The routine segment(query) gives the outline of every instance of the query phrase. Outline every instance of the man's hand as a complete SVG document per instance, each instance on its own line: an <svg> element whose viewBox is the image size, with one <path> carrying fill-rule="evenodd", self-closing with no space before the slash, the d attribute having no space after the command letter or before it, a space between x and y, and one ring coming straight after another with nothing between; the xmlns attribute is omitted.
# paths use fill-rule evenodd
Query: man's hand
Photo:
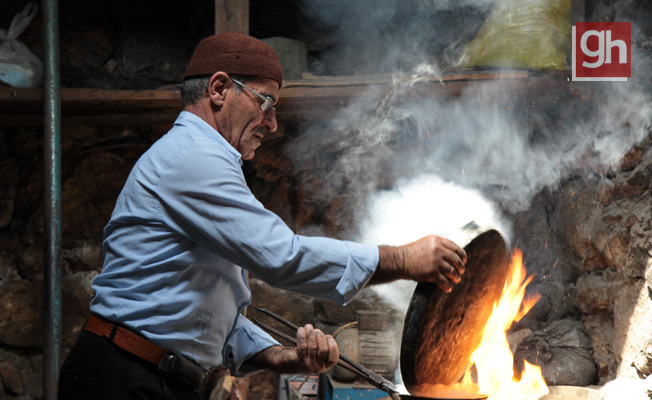
<svg viewBox="0 0 652 400"><path fill-rule="evenodd" d="M260 366L271 369L280 373L319 373L327 370L336 364L339 359L339 349L335 340L331 335L326 335L320 330L314 328L310 323L297 329L297 347L287 347L273 346L259 353L251 359L253 362Z"/></svg>
<svg viewBox="0 0 652 400"><path fill-rule="evenodd" d="M459 282L464 271L467 258L465 251L459 246L450 240L434 235L430 235L406 245L395 247L379 246L380 258L379 265L370 282L372 284L384 283L400 279L407 279L420 282L424 281L433 282L446 293L452 291L452 287Z"/></svg>
<svg viewBox="0 0 652 400"><path fill-rule="evenodd" d="M297 330L297 347L296 351L300 365L310 372L317 373L325 371L335 365L339 359L339 348L334 338L330 335L325 335L321 330L313 328L309 323Z"/></svg>

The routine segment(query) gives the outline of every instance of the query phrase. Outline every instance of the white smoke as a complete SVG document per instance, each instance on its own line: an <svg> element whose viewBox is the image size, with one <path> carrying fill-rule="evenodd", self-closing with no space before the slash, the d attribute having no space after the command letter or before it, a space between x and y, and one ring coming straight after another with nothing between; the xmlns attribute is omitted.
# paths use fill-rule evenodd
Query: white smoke
<svg viewBox="0 0 652 400"><path fill-rule="evenodd" d="M498 213L494 205L481 196L479 192L444 181L436 175L424 175L398 185L395 190L378 193L373 197L369 209L369 218L362 222L362 242L373 244L400 245L414 241L427 235L433 234L451 239L463 247L479 234L490 229L497 229L506 240L510 234L509 226ZM398 311L406 312L416 283L405 281L371 287Z"/></svg>
<svg viewBox="0 0 652 400"><path fill-rule="evenodd" d="M511 213L527 210L533 197L543 190L554 191L565 180L590 175L605 179L611 169L617 169L624 155L649 135L652 128L652 100L648 72L652 59L648 50L632 46L633 76L628 82L576 82L564 89L536 85L536 81L545 82L545 77L526 79L532 93L515 90L511 82L500 81L470 82L459 96L444 96L418 89L423 83L395 81L390 90L372 86L326 123L306 128L293 145L297 170L316 174L332 188L321 200L327 202L337 200L357 231L350 236L372 244L402 244L431 233L453 237L465 223L474 220L507 232L496 209ZM312 0L305 4L312 14L325 13L324 26L334 28L343 47L326 49L324 62L342 71L348 63L356 74L365 74L365 67L355 70L365 55L377 56L376 72L405 71L408 66L416 78L438 82L443 64L455 52L441 42L449 39L457 49L472 37L479 23L453 28L449 25L424 24L424 19L455 15L456 2L408 2L414 7L408 11L404 2L386 0L375 3L341 1L336 8L329 2ZM473 17L485 15L491 3L466 1L458 6ZM352 26L363 26L368 30L363 51L356 52L348 33L359 33ZM448 57L427 57L435 49ZM309 169L316 161L325 164L322 169ZM439 45L434 47L429 40L434 37ZM633 23L632 32L641 32ZM439 35L438 29L449 30Z"/></svg>
<svg viewBox="0 0 652 400"><path fill-rule="evenodd" d="M369 209L369 218L362 223L362 241L366 243L393 245L399 245L411 242L430 234L447 237L463 246L479 233L491 229L496 229L505 235L509 235L509 227L496 211L495 205L485 199L479 192L444 181L436 175L424 175L398 185L394 190L377 193L372 199ZM382 216L382 218L372 218L375 216Z"/></svg>

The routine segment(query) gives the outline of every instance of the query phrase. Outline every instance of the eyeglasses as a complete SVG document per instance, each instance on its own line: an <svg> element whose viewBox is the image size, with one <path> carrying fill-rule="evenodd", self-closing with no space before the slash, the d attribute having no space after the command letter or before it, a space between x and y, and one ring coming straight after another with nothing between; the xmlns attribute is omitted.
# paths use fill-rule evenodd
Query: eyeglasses
<svg viewBox="0 0 652 400"><path fill-rule="evenodd" d="M248 90L252 93L259 99L262 101L261 106L263 113L265 113L271 109L272 110L276 111L275 107L273 107L274 102L274 98L270 96L265 96L255 91L246 85L239 81L235 79L231 78L232 81L242 87Z"/></svg>

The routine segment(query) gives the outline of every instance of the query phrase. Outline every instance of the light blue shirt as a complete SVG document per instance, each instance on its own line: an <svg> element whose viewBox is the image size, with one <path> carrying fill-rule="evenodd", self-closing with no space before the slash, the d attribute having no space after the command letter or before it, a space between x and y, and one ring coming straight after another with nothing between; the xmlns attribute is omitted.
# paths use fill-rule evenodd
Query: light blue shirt
<svg viewBox="0 0 652 400"><path fill-rule="evenodd" d="M137 161L126 182L104 233L103 251L105 259L102 273L95 277L92 286L96 293L91 303L91 311L135 330L163 348L189 357L206 369L223 365L241 373L247 370L246 360L268 347L279 343L239 314L251 301L251 293L244 276L244 267L272 286L345 304L357 294L372 276L378 263L378 247L327 238L295 235L278 216L264 208L249 190L242 172L240 154L215 130L194 114L182 111L171 130L159 140Z"/></svg>

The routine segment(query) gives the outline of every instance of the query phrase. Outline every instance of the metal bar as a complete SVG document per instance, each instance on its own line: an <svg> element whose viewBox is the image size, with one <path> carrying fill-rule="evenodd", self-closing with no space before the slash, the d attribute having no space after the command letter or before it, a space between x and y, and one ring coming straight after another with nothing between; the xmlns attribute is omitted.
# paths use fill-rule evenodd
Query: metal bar
<svg viewBox="0 0 652 400"><path fill-rule="evenodd" d="M357 369L366 376L374 375L375 373L362 365L356 362L346 355L340 352L340 358L352 366L352 367ZM299 327L294 324L286 319L268 310L259 307L255 307L256 310L261 312L273 318L294 330L297 330ZM379 376L378 376L378 381L385 379Z"/></svg>
<svg viewBox="0 0 652 400"><path fill-rule="evenodd" d="M57 398L61 344L61 241L62 237L61 218L62 214L61 205L61 102L59 52L59 27L58 0L42 0L44 57L44 192L45 238L44 261L44 335L43 358L43 387L44 399L53 400Z"/></svg>
<svg viewBox="0 0 652 400"><path fill-rule="evenodd" d="M264 330L277 336L287 341L296 345L297 341L296 339L261 322L255 318L252 318L252 321ZM363 378L368 379L368 376L348 364L341 358L337 363L339 366Z"/></svg>
<svg viewBox="0 0 652 400"><path fill-rule="evenodd" d="M340 353L340 359L344 361L354 368L373 385L389 393L393 398L397 398L397 391L395 385L391 382L360 364L356 362L344 354ZM273 318L296 331L299 327L286 319L268 310L256 306L255 309Z"/></svg>

